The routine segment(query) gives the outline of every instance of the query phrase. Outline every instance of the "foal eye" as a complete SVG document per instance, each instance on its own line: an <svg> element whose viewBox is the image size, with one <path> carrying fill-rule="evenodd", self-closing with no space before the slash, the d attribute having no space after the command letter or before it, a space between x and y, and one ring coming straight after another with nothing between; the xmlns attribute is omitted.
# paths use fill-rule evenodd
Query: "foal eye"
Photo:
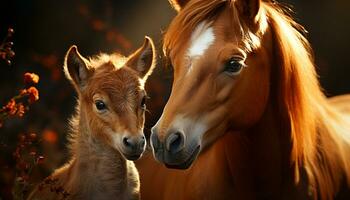
<svg viewBox="0 0 350 200"><path fill-rule="evenodd" d="M146 97L143 97L141 101L141 104L140 105L142 109L145 109L146 107Z"/></svg>
<svg viewBox="0 0 350 200"><path fill-rule="evenodd" d="M237 58L232 58L226 62L224 66L224 72L227 73L227 74L232 76L233 75L237 75L241 72L243 67L245 66L243 62L244 61Z"/></svg>
<svg viewBox="0 0 350 200"><path fill-rule="evenodd" d="M97 110L102 111L107 109L106 105L103 101L99 100L98 99L95 103L95 105L97 109Z"/></svg>

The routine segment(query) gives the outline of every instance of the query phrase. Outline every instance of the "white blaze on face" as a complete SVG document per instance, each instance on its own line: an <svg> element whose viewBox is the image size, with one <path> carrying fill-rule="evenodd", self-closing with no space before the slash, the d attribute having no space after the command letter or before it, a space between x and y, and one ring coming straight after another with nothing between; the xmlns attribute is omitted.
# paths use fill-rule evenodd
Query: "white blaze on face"
<svg viewBox="0 0 350 200"><path fill-rule="evenodd" d="M191 60L192 60L201 56L204 55L205 51L214 43L215 39L215 37L213 29L208 23L204 21L199 24L195 29L191 36L191 40L189 48L186 56Z"/></svg>

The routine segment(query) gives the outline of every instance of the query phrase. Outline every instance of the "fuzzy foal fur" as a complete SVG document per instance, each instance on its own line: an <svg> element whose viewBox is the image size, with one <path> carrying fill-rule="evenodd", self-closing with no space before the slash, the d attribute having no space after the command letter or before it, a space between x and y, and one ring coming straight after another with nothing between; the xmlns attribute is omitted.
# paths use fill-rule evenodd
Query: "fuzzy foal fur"
<svg viewBox="0 0 350 200"><path fill-rule="evenodd" d="M139 199L139 176L133 162L127 159L136 159L143 153L145 146L143 133L144 117L144 99L145 95L144 84L154 67L154 48L152 40L146 36L143 46L128 58L118 55L103 55L87 60L80 55L75 46L71 47L67 54L64 67L67 78L71 80L79 96L76 114L71 120L70 151L72 157L69 162L55 172L36 188L34 192L30 195L29 199L62 199L65 191L68 195L68 199ZM125 141L120 138L128 138L137 144L130 152L124 145ZM101 101L105 103L106 109L98 110L95 101ZM63 192L49 191L53 188L62 188ZM51 182L49 185L44 182Z"/></svg>

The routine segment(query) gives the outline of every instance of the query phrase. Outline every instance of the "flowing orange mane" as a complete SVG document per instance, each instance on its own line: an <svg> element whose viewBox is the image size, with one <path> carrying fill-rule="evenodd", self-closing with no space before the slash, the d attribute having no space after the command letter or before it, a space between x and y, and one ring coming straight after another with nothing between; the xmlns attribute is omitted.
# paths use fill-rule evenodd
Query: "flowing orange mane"
<svg viewBox="0 0 350 200"><path fill-rule="evenodd" d="M295 182L299 182L301 169L306 171L311 192L316 196L320 195L321 199L332 199L339 189L343 176L347 176L347 181L350 185L350 120L346 121L344 116L338 113L336 109L329 105L328 101L323 93L318 81L310 45L303 34L304 29L290 17L286 9L276 3L263 1L259 13L260 25L254 35L244 23L240 23L242 33L250 49L255 49L261 38L267 27L272 31L275 50L275 64L272 68L273 80L270 98L275 96L277 109L280 113L281 119L286 125L285 130L290 136L292 143L291 156L291 164L295 166ZM232 12L232 20L241 22L232 1L218 0L201 0L199 1L189 1L170 25L164 38L164 45L163 49L166 55L176 52L189 37L191 33L200 22L214 20L218 13L226 6L231 6Z"/></svg>
<svg viewBox="0 0 350 200"><path fill-rule="evenodd" d="M349 183L350 179L350 161L346 156L350 151L350 147L349 122L343 120L344 116L340 116L329 104L319 85L315 69L310 45L306 39L299 31L302 27L285 14L282 8L274 5L265 4L264 8L266 9L271 26L276 37L275 41L278 49L279 61L278 71L279 87L277 91L281 103L279 106L287 112L287 119L290 125L290 131L293 144L292 155L292 159L296 164L296 179L299 179L298 169L302 167L306 170L312 190L317 190L323 199L332 199L340 185L342 173L345 172Z"/></svg>

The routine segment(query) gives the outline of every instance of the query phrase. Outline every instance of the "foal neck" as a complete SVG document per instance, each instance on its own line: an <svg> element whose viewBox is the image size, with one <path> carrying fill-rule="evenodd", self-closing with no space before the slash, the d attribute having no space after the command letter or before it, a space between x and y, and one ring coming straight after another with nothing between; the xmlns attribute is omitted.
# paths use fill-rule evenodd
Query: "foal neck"
<svg viewBox="0 0 350 200"><path fill-rule="evenodd" d="M72 180L73 185L77 187L82 193L77 195L93 195L97 197L115 196L117 194L121 194L126 190L127 184L128 163L117 150L114 149L107 144L93 136L89 128L89 124L86 124L87 120L82 112L76 120L77 129L73 136L71 149L73 157L71 164L71 169L73 177Z"/></svg>
<svg viewBox="0 0 350 200"><path fill-rule="evenodd" d="M119 152L119 151L112 147L100 138L95 137L100 134L98 133L91 132L90 125L88 122L87 115L85 112L80 112L79 117L75 119L76 121L77 130L75 131L72 142L73 144L72 153L82 160L89 160L95 157L93 156L100 157L102 160L106 157L110 158L114 158L113 161L119 162L126 161ZM88 157L88 159L84 158Z"/></svg>

